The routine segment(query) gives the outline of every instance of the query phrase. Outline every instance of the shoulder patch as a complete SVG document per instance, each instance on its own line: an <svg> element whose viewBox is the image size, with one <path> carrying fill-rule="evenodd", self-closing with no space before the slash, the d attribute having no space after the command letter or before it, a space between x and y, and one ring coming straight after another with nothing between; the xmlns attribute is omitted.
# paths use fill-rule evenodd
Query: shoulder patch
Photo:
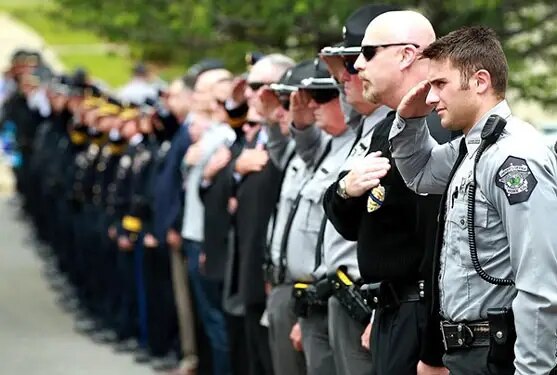
<svg viewBox="0 0 557 375"><path fill-rule="evenodd" d="M537 184L537 180L530 169L525 159L509 156L499 168L496 175L495 180L496 185L503 190L508 200L510 205L521 203L527 201L535 188Z"/></svg>

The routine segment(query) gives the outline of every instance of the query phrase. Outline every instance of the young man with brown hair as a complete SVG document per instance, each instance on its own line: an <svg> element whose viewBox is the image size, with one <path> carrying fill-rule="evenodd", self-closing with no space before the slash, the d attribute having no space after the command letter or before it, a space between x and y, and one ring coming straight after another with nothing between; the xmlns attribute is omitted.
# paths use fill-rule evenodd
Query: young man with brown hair
<svg viewBox="0 0 557 375"><path fill-rule="evenodd" d="M513 116L505 97L508 78L508 66L501 44L492 30L485 27L465 27L438 39L423 51L422 56L429 60L428 79L420 83L407 94L399 106L390 137L397 166L408 186L418 193L444 193L439 219L438 240L434 257L435 293L434 314L440 313L442 334L445 350L444 362L452 374L553 374L556 370L557 284L556 233L551 224L556 220L557 161L533 127ZM425 125L425 116L436 109L444 128L462 131L465 135L443 146L432 140Z"/></svg>

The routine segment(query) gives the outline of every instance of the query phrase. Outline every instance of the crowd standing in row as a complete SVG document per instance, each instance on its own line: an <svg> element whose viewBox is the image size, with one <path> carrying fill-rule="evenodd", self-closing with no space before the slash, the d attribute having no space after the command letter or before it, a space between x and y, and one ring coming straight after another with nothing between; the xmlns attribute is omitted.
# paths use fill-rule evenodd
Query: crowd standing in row
<svg viewBox="0 0 557 375"><path fill-rule="evenodd" d="M508 79L507 60L494 32L486 27L465 27L438 39L429 21L419 13L390 6L369 5L356 10L345 22L342 42L320 50L317 58L297 63L283 54L251 55L249 71L236 77L217 60L204 59L166 87L149 81L145 67L136 67L134 81L116 94L93 83L82 73L55 75L47 85L42 84L28 52L15 53L5 86L3 124L14 123L20 161L14 166L25 209L35 223L40 240L50 247L51 281L60 292L60 305L76 314L76 327L100 342L113 343L118 351L134 351L136 360L167 370L180 358L175 374L323 375L486 374L556 374L557 292L557 234L551 227L557 208L557 158L531 126L513 117L505 98Z"/></svg>

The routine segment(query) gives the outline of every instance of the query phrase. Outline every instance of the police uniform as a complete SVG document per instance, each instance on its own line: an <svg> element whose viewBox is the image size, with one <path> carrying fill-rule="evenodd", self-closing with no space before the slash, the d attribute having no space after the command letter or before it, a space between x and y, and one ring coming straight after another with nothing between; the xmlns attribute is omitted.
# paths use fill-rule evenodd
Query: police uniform
<svg viewBox="0 0 557 375"><path fill-rule="evenodd" d="M292 327L296 324L297 318L294 312L294 302L292 298L292 285L294 280L287 267L287 244L282 244L289 236L290 228L294 228L292 221L288 219L296 209L296 200L310 173L313 158L317 156L308 153L300 154L294 152L298 146L292 138L282 136L278 124L269 127L269 151L271 158L278 168L284 170L280 193L273 219L269 228L271 234L268 240L267 255L272 264L272 274L267 281L271 283L273 287L267 299L267 310L269 325L269 340L274 373L306 374L305 360L303 353L295 351L289 337ZM314 69L312 60L306 60L287 70L278 82L270 86L280 96L289 96L291 92L295 91L303 79L312 76ZM283 141L283 153L273 157L273 145L279 139Z"/></svg>
<svg viewBox="0 0 557 375"><path fill-rule="evenodd" d="M557 244L557 233L550 227L557 203L555 199L557 164L554 156L531 126L512 116L507 101L502 101L483 116L467 135L445 145L438 146L430 138L423 118L403 119L397 116L390 133L394 158L409 187L418 192L446 192L440 219L442 238L436 257L439 286L438 302L443 325L442 331L448 351L444 358L445 365L455 374L489 373L546 374L555 371L557 308L556 282L557 263L554 256ZM487 148L474 169L474 161L482 140L481 134L490 115L497 115L508 122L498 141ZM474 180L475 170L476 190L473 199L474 227L478 261L472 260L468 231L470 203L466 200ZM502 325L490 318L489 310L493 308L512 308L515 320ZM491 277L506 279L508 285L493 285ZM512 332L516 328L514 368L512 350ZM510 342L511 346L506 356L500 357L501 349ZM476 270L478 264L487 274L482 278Z"/></svg>

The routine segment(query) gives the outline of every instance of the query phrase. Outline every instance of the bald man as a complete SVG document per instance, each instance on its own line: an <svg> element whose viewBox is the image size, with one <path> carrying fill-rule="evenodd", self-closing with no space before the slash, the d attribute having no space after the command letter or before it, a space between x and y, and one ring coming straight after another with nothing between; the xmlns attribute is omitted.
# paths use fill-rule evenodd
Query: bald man
<svg viewBox="0 0 557 375"><path fill-rule="evenodd" d="M418 364L422 374L443 374L447 372L442 366L442 359L430 345L438 343L436 338L426 337L425 328L429 320L427 291L431 290L431 251L434 246L435 223L439 200L438 196L419 196L408 190L392 159L388 137L394 116L388 116L374 131L367 156L359 162L335 184L328 191L326 206L329 218L335 227L345 238L358 241L358 263L364 282L369 283L366 287L367 300L375 310L370 341L374 375L401 374L416 374ZM368 101L396 108L404 95L427 75L427 62L420 60L420 51L435 40L435 34L429 21L419 13L408 11L395 11L379 15L369 24L362 42L362 51L355 64L363 84L363 94ZM438 142L449 141L451 134L442 129L438 120L430 123L436 126L430 130Z"/></svg>

